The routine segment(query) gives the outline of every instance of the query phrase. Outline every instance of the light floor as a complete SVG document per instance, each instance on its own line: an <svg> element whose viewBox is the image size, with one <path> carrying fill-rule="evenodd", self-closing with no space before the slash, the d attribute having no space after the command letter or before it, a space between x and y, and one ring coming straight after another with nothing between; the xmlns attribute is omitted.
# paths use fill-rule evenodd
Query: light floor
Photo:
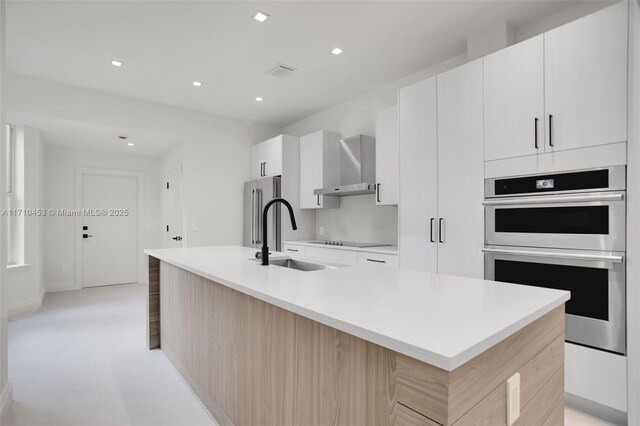
<svg viewBox="0 0 640 426"><path fill-rule="evenodd" d="M217 425L186 385L160 350L149 351L145 344L145 311L144 284L132 284L47 294L41 309L35 315L9 322L9 372L14 391L14 396L9 425L47 426L70 425L93 426L111 425L188 426ZM565 411L565 426L593 426L606 424L567 407Z"/></svg>
<svg viewBox="0 0 640 426"><path fill-rule="evenodd" d="M14 391L14 396L9 425L78 425L87 426L110 425L150 425L203 426L216 424L160 350L150 351L145 346L145 311L144 284L135 284L93 288L76 291L47 294L41 309L31 317L9 322L9 372Z"/></svg>

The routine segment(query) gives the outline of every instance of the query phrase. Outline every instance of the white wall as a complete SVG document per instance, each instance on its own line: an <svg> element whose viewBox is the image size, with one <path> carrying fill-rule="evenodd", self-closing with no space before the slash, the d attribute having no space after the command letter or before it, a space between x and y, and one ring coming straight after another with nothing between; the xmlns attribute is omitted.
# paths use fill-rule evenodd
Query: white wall
<svg viewBox="0 0 640 426"><path fill-rule="evenodd" d="M320 130L329 130L348 136L359 134L375 136L375 122L378 112L386 108L397 104L397 90L464 63L467 55L460 55L435 66L421 71L369 92L363 95L286 126L283 133L301 136ZM364 196L342 197L340 209L330 209L318 210L316 214L316 238L388 243L397 244L398 231L397 206L375 206L374 194ZM324 227L324 234L319 233L320 227Z"/></svg>
<svg viewBox="0 0 640 426"><path fill-rule="evenodd" d="M15 74L7 74L7 110L86 122L171 136L183 141L183 175L185 222L186 232L184 236L187 246L242 244L242 196L243 182L249 179L249 149L250 145L281 133L281 129L257 123L227 118L205 113L52 82Z"/></svg>
<svg viewBox="0 0 640 426"><path fill-rule="evenodd" d="M8 321L7 296L7 285L6 268L2 267L7 264L7 248L5 244L0 244L0 422L7 421L8 410L12 400L12 395L11 388L8 378L7 357L8 353L7 348L7 325ZM6 77L5 69L6 59L6 49L5 0L0 0L0 129L4 129L5 121L5 111ZM6 145L5 131L0 131L0 164L5 165ZM0 216L0 241L6 241L6 219ZM6 182L6 175L0 172L0 188L5 188ZM6 208L6 197L0 197L0 209Z"/></svg>
<svg viewBox="0 0 640 426"><path fill-rule="evenodd" d="M44 209L75 209L76 173L77 167L89 167L133 171L140 171L144 173L144 248L160 247L161 224L160 219L160 190L161 186L158 170L158 161L156 157L149 157L113 154L95 151L83 150L49 145L45 145L44 186ZM53 291L79 288L81 284L75 282L75 247L76 237L80 230L76 229L75 216L54 216L46 215L44 222L44 267L45 287L47 291ZM67 271L62 271L65 264Z"/></svg>
<svg viewBox="0 0 640 426"><path fill-rule="evenodd" d="M22 216L24 223L23 236L24 264L11 267L7 273L7 292L8 314L10 318L37 310L41 304L44 290L43 281L43 216ZM21 186L21 191L24 195L24 210L38 209L42 207L43 193L43 145L38 130L29 127L15 126L14 131L16 142L23 154L24 170L19 172L24 177Z"/></svg>

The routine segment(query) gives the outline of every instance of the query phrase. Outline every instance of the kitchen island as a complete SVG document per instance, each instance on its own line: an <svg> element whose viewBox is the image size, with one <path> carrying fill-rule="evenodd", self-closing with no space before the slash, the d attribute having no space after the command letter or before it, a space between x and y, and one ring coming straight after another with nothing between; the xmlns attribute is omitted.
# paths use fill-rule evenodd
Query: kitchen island
<svg viewBox="0 0 640 426"><path fill-rule="evenodd" d="M360 424L430 425L507 424L507 379L520 373L520 416L514 424L563 424L564 304L569 298L569 292L373 266L354 266L306 272L273 265L261 266L253 257L256 250L242 247L205 247L199 248L147 250L148 302L148 344L150 349L161 348L220 424L255 425L295 425Z"/></svg>

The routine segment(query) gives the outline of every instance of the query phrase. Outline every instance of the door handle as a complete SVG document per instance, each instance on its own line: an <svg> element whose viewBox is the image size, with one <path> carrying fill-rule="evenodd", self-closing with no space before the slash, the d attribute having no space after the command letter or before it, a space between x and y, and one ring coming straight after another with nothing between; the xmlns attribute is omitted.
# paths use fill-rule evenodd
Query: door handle
<svg viewBox="0 0 640 426"><path fill-rule="evenodd" d="M535 149L538 149L538 123L539 119L536 117L534 120L534 127L535 125L534 132L534 143Z"/></svg>
<svg viewBox="0 0 640 426"><path fill-rule="evenodd" d="M176 236L172 238L173 240L178 241L182 241L182 237L180 236Z"/></svg>
<svg viewBox="0 0 640 426"><path fill-rule="evenodd" d="M551 147L555 146L553 144L553 128L552 123L553 115L551 114L549 114L549 146Z"/></svg>
<svg viewBox="0 0 640 426"><path fill-rule="evenodd" d="M261 215L263 206L262 205L262 189L256 189L256 204L257 208L256 213L256 230L257 234L255 240L255 244L262 244L261 236L262 232L262 228Z"/></svg>
<svg viewBox="0 0 640 426"><path fill-rule="evenodd" d="M88 234L84 233L86 234L83 234L83 239L87 239L88 238L93 237L93 235Z"/></svg>
<svg viewBox="0 0 640 426"><path fill-rule="evenodd" d="M439 218L438 233L438 237L439 243L444 243L443 232L443 225L444 220L443 218Z"/></svg>
<svg viewBox="0 0 640 426"><path fill-rule="evenodd" d="M377 202L379 203L381 202L380 197L380 184L379 182L376 186L376 190Z"/></svg>
<svg viewBox="0 0 640 426"><path fill-rule="evenodd" d="M430 241L431 243L435 243L436 242L434 238L434 232L435 218L430 218Z"/></svg>

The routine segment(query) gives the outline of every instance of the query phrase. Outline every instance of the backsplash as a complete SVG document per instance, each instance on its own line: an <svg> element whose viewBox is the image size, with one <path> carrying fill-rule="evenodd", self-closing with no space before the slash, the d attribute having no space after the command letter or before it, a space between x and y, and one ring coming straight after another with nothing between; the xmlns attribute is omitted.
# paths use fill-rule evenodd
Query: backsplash
<svg viewBox="0 0 640 426"><path fill-rule="evenodd" d="M397 245L398 239L398 208L394 206L376 206L374 195L365 195L341 197L340 209L319 209L316 213L316 238L323 240L336 240L366 242L377 242ZM319 233L322 226L324 230L324 234Z"/></svg>

